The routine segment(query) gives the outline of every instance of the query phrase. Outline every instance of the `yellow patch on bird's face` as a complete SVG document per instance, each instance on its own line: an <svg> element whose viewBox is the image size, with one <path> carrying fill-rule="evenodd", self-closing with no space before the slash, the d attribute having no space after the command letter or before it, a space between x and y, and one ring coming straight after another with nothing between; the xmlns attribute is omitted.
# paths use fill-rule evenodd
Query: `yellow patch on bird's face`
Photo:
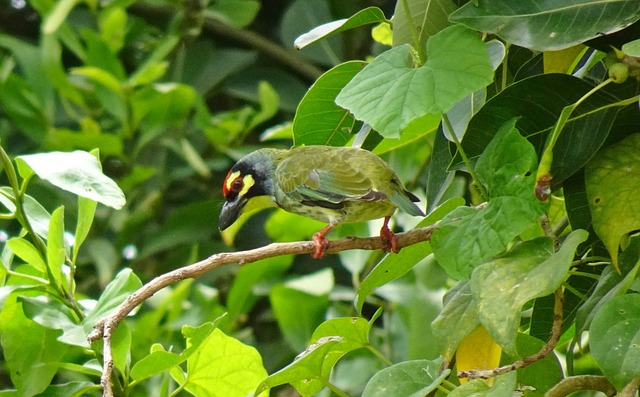
<svg viewBox="0 0 640 397"><path fill-rule="evenodd" d="M248 174L242 178L243 182L243 187L241 191L239 192L239 196L244 196L255 183L255 181L252 175Z"/></svg>
<svg viewBox="0 0 640 397"><path fill-rule="evenodd" d="M229 191L232 190L232 184L240 175L240 171L236 171L227 175L225 183L225 191Z"/></svg>

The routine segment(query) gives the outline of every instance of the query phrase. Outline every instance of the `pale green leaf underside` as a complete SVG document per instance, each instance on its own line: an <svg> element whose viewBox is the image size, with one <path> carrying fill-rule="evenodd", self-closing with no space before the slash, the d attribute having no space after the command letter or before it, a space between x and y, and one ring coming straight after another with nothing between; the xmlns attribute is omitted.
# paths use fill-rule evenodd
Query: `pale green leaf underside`
<svg viewBox="0 0 640 397"><path fill-rule="evenodd" d="M79 196L86 197L116 209L122 208L125 203L124 194L114 181L102 173L100 164L94 156L86 152L80 151L72 152L56 152L42 153L17 157L21 161L25 162L39 177L62 189L69 191Z"/></svg>
<svg viewBox="0 0 640 397"><path fill-rule="evenodd" d="M427 44L427 60L425 64L415 68L411 46L403 45L392 49L377 57L350 81L336 98L336 103L352 112L356 118L369 124L384 137L397 139L401 130L414 120L426 114L440 114L446 112L457 102L467 95L484 87L492 81L493 73L485 45L474 32L460 26L452 26L430 38Z"/></svg>

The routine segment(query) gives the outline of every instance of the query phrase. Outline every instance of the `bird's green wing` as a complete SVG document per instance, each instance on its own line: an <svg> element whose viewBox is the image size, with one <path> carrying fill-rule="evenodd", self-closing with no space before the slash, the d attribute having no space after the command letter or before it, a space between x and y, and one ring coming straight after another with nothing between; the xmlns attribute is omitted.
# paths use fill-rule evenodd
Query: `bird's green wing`
<svg viewBox="0 0 640 397"><path fill-rule="evenodd" d="M374 191L372 179L362 170L355 167L345 158L348 152L342 151L330 151L322 150L316 153L307 149L306 151L292 151L290 155L281 161L276 170L276 183L286 194L300 200L306 200L336 204L349 200L359 200L368 201L383 200L387 198L385 194Z"/></svg>

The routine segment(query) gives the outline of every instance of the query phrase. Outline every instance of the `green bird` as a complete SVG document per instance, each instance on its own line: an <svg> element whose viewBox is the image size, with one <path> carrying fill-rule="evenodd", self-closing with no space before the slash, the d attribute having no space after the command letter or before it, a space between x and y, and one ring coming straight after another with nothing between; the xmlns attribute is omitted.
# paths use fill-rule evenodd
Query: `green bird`
<svg viewBox="0 0 640 397"><path fill-rule="evenodd" d="M385 252L398 252L396 237L387 225L397 207L414 216L424 216L423 211L414 203L420 200L404 188L398 177L387 163L369 151L352 147L306 146L289 150L263 149L252 152L241 159L232 167L224 181L223 190L225 201L220 214L219 223L220 230L226 229L236 221L244 209L265 207L274 205L289 212L305 216L329 224L312 236L316 246L312 257L317 258L323 257L328 244L326 235L336 224L366 221L385 217L380 234Z"/></svg>

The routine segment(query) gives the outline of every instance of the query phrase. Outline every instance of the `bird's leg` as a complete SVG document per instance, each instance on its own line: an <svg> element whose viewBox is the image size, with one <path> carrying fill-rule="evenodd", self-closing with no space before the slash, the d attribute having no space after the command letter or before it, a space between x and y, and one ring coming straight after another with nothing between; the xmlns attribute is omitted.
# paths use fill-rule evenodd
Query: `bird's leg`
<svg viewBox="0 0 640 397"><path fill-rule="evenodd" d="M319 231L313 234L313 240L316 244L315 250L312 254L312 258L318 259L324 257L326 249L328 248L329 242L325 237L326 235L335 225L329 224Z"/></svg>
<svg viewBox="0 0 640 397"><path fill-rule="evenodd" d="M391 252L398 253L399 251L397 244L397 238L393 232L389 229L388 224L390 220L390 216L386 216L382 227L380 231L380 236L382 243L384 252Z"/></svg>

